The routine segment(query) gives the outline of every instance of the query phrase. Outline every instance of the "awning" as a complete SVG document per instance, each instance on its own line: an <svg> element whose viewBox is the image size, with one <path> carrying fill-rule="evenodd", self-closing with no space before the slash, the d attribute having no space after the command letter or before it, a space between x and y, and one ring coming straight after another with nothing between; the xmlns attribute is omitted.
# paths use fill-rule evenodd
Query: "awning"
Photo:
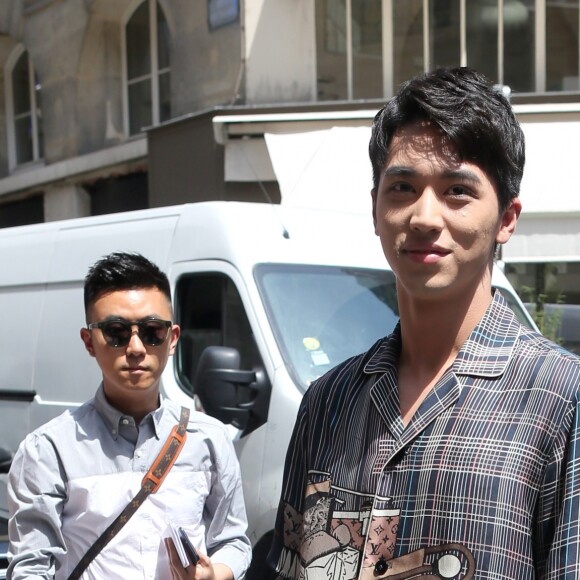
<svg viewBox="0 0 580 580"><path fill-rule="evenodd" d="M370 138L370 126L360 127L333 127L329 129L299 133L279 134L268 133L264 135L281 193L282 204L290 206L311 207L370 214L371 210L372 168L368 154L368 146Z"/></svg>
<svg viewBox="0 0 580 580"><path fill-rule="evenodd" d="M526 163L520 193L524 213L548 215L565 212L580 212L580 181L578 174L580 159L580 122L571 120L554 122L539 121L535 122L523 120L522 126L526 139Z"/></svg>

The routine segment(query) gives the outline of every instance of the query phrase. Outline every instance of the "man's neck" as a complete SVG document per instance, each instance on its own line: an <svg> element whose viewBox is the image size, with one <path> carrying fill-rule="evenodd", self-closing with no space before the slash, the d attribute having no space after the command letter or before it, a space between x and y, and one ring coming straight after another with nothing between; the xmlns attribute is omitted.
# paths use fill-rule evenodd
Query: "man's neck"
<svg viewBox="0 0 580 580"><path fill-rule="evenodd" d="M409 422L421 403L455 359L459 351L475 326L479 323L491 301L491 288L481 288L472 296L462 296L452 302L448 300L442 303L411 300L407 300L403 292L399 299L399 311L401 323L402 345L398 368L398 380L401 415L405 424Z"/></svg>

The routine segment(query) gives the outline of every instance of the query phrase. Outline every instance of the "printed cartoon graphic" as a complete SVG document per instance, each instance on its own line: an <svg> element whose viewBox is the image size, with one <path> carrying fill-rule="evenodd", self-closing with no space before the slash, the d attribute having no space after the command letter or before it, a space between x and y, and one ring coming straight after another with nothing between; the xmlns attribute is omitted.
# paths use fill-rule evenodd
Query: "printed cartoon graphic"
<svg viewBox="0 0 580 580"><path fill-rule="evenodd" d="M285 505L284 549L280 559L281 576L311 580L370 580L437 579L470 580L475 572L475 561L470 551L460 544L448 544L428 547L394 558L401 511L392 506L390 498L382 498L350 490L333 488L330 474L311 471L305 494L304 511L302 515L289 505ZM358 510L346 509L347 500L352 505L362 506Z"/></svg>

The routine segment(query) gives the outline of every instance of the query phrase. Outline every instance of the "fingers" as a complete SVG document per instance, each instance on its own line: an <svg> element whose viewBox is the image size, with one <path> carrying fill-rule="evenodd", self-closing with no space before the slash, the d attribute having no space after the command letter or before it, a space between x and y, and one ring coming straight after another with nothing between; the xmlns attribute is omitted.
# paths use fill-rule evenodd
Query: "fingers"
<svg viewBox="0 0 580 580"><path fill-rule="evenodd" d="M188 571L192 569L194 570L194 575L189 577L198 580L215 580L215 575L212 563L208 556L202 553L199 553L199 560L196 566L192 566L188 568Z"/></svg>
<svg viewBox="0 0 580 580"><path fill-rule="evenodd" d="M172 580L216 580L216 575L213 566L209 557L203 553L199 553L199 560L197 565L191 565L184 569L172 539L165 537L164 542L169 558L169 565L172 577Z"/></svg>
<svg viewBox="0 0 580 580"><path fill-rule="evenodd" d="M191 566L190 567L192 574L189 573L182 565L178 554L172 539L170 538L165 538L164 542L169 558L169 565L172 577L173 580L186 580L195 579L195 567Z"/></svg>

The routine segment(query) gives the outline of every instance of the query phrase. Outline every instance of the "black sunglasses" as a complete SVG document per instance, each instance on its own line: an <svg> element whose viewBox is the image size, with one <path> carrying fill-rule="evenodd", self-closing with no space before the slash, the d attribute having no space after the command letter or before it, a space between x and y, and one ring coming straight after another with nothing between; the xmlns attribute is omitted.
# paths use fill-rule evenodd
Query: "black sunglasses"
<svg viewBox="0 0 580 580"><path fill-rule="evenodd" d="M97 328L101 329L104 338L108 345L115 348L124 347L128 345L133 334L133 325L138 327L137 333L143 345L152 347L159 346L164 343L168 335L168 330L172 325L172 321L168 321L154 318L149 318L133 321L117 318L88 324L87 327L90 330Z"/></svg>

